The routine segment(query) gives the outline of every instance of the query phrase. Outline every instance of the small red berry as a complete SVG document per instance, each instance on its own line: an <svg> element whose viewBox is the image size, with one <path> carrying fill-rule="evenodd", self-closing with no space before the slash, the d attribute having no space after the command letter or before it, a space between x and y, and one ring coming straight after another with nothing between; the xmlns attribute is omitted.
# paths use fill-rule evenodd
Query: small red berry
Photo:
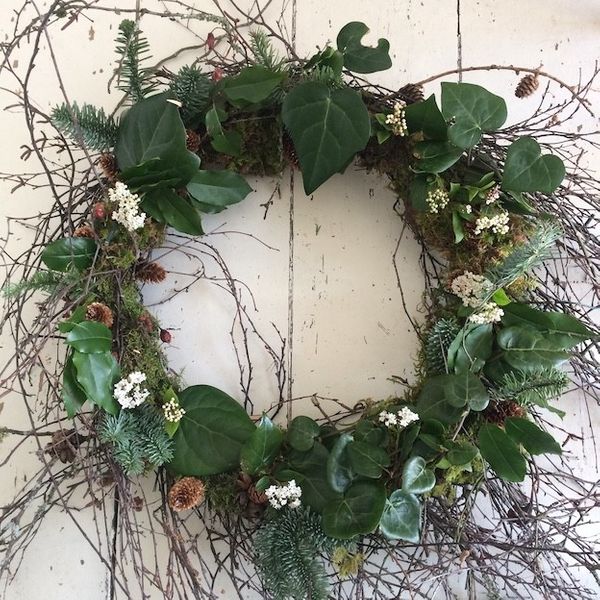
<svg viewBox="0 0 600 600"><path fill-rule="evenodd" d="M211 32L207 35L206 44L209 50L213 50L216 44L216 39L213 33Z"/></svg>
<svg viewBox="0 0 600 600"><path fill-rule="evenodd" d="M220 81L223 78L224 74L223 69L219 67L217 67L213 72L212 76L212 80L216 82Z"/></svg>
<svg viewBox="0 0 600 600"><path fill-rule="evenodd" d="M168 330L162 329L160 331L160 338L162 342L167 343L171 343L172 337L171 333Z"/></svg>
<svg viewBox="0 0 600 600"><path fill-rule="evenodd" d="M92 215L94 219L100 220L104 220L106 217L106 208L104 203L103 202L99 202L95 204L94 205L92 209Z"/></svg>

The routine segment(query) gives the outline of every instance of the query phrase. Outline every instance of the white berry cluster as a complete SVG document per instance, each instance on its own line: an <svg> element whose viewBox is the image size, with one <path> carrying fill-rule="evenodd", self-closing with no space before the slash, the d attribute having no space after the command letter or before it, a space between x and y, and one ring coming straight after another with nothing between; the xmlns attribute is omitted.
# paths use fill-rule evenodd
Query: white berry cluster
<svg viewBox="0 0 600 600"><path fill-rule="evenodd" d="M462 275L457 276L452 282L450 286L451 291L462 300L464 306L475 308L479 307L486 296L493 291L493 284L484 276L475 274L469 271L465 271Z"/></svg>
<svg viewBox="0 0 600 600"><path fill-rule="evenodd" d="M125 378L120 380L114 387L114 396L123 409L128 409L135 408L143 403L149 395L149 391L140 386L146 379L146 375L138 371L133 371Z"/></svg>
<svg viewBox="0 0 600 600"><path fill-rule="evenodd" d="M426 201L430 213L437 213L446 207L449 201L449 197L447 192L439 187L438 189L429 191L426 197Z"/></svg>
<svg viewBox="0 0 600 600"><path fill-rule="evenodd" d="M509 229L509 216L508 212L504 210L491 217L485 216L480 216L476 221L474 235L479 235L486 230L490 230L494 233L500 235L504 235L508 233Z"/></svg>
<svg viewBox="0 0 600 600"><path fill-rule="evenodd" d="M504 313L503 309L501 308L493 302L487 302L475 313L470 316L469 319L472 323L479 325L497 322L500 321Z"/></svg>
<svg viewBox="0 0 600 600"><path fill-rule="evenodd" d="M386 118L386 124L390 126L393 134L397 136L402 136L404 137L408 135L408 129L405 116L406 103L402 101L397 101L394 105L393 113L388 115Z"/></svg>
<svg viewBox="0 0 600 600"><path fill-rule="evenodd" d="M179 422L186 412L179 404L178 400L174 397L173 397L163 405L163 412L165 419L169 422L175 423Z"/></svg>
<svg viewBox="0 0 600 600"><path fill-rule="evenodd" d="M112 214L112 218L127 229L129 231L133 231L143 227L146 219L146 214L139 211L139 206L140 200L138 194L132 194L126 185L121 182L117 182L114 189L109 190L109 200L117 204L117 208Z"/></svg>
<svg viewBox="0 0 600 600"><path fill-rule="evenodd" d="M407 407L404 407L395 413L393 413L386 411L381 411L379 414L379 421L389 428L398 426L401 430L405 428L413 422L419 419L419 416Z"/></svg>
<svg viewBox="0 0 600 600"><path fill-rule="evenodd" d="M485 204L488 205L495 203L499 198L500 196L500 185L496 185L488 191L485 197Z"/></svg>
<svg viewBox="0 0 600 600"><path fill-rule="evenodd" d="M285 484L279 485L272 485L266 489L265 493L271 506L278 510L286 506L290 508L298 508L301 504L300 498L302 494L302 490L296 483L294 478Z"/></svg>

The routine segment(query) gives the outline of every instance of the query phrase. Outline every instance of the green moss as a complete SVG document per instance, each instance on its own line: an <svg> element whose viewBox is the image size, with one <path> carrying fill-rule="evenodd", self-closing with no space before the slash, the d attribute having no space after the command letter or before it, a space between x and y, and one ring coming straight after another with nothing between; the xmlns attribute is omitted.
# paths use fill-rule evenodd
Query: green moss
<svg viewBox="0 0 600 600"><path fill-rule="evenodd" d="M263 176L280 174L284 167L284 163L282 151L282 127L279 119L270 115L260 116L241 121L236 125L236 129L242 137L243 143L243 150L241 156L233 158L228 167L240 172Z"/></svg>
<svg viewBox="0 0 600 600"><path fill-rule="evenodd" d="M226 473L209 476L204 479L206 500L211 509L221 513L241 513L243 508L240 504L239 499L239 487L237 483L238 476L237 473Z"/></svg>

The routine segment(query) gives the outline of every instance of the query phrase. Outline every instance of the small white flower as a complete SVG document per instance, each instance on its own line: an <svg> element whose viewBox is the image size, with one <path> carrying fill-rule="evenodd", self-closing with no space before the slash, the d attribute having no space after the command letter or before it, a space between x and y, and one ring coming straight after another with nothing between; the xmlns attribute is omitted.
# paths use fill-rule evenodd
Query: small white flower
<svg viewBox="0 0 600 600"><path fill-rule="evenodd" d="M474 274L470 271L466 271L461 275L457 276L452 282L450 286L451 291L462 300L464 306L475 308L479 307L485 297L493 291L493 283L483 276Z"/></svg>
<svg viewBox="0 0 600 600"><path fill-rule="evenodd" d="M468 204L464 206L464 210L467 214L471 214L472 212L472 205L470 204Z"/></svg>
<svg viewBox="0 0 600 600"><path fill-rule="evenodd" d="M113 389L114 397L124 410L134 408L144 403L150 393L139 386L146 380L146 375L138 371L134 371L125 378L116 383Z"/></svg>
<svg viewBox="0 0 600 600"><path fill-rule="evenodd" d="M395 413L384 411L379 412L379 421L389 428L398 427L401 429L405 428L413 422L419 419L419 416L407 407L404 407Z"/></svg>
<svg viewBox="0 0 600 600"><path fill-rule="evenodd" d="M163 413L166 421L175 423L179 422L186 413L185 409L180 406L178 401L174 396L170 400L163 405Z"/></svg>
<svg viewBox="0 0 600 600"><path fill-rule="evenodd" d="M500 235L506 235L509 230L509 213L503 210L492 217L485 216L481 216L476 220L474 234L479 235L486 230L490 230L494 233Z"/></svg>
<svg viewBox="0 0 600 600"><path fill-rule="evenodd" d="M399 101L394 104L393 113L388 115L386 118L386 124L390 126L393 134L397 136L405 137L409 134L405 114L406 102Z"/></svg>
<svg viewBox="0 0 600 600"><path fill-rule="evenodd" d="M298 508L301 504L300 498L302 494L301 488L296 483L293 479L285 484L277 485L272 485L267 488L265 492L271 506L278 510L286 506L293 509Z"/></svg>
<svg viewBox="0 0 600 600"><path fill-rule="evenodd" d="M485 204L488 205L495 203L499 198L500 196L500 185L496 185L488 191L485 198Z"/></svg>
<svg viewBox="0 0 600 600"><path fill-rule="evenodd" d="M503 309L498 306L493 302L488 302L475 313L469 317L469 321L477 325L492 323L500 321L504 313Z"/></svg>
<svg viewBox="0 0 600 600"><path fill-rule="evenodd" d="M437 214L447 206L449 202L449 195L444 189L438 188L435 190L430 190L426 197L426 203L428 206L429 212Z"/></svg>
<svg viewBox="0 0 600 600"><path fill-rule="evenodd" d="M131 232L143 227L146 219L146 214L139 211L140 197L136 194L132 194L126 185L121 182L117 182L114 189L109 190L109 200L117 204L117 208L112 214L112 218Z"/></svg>

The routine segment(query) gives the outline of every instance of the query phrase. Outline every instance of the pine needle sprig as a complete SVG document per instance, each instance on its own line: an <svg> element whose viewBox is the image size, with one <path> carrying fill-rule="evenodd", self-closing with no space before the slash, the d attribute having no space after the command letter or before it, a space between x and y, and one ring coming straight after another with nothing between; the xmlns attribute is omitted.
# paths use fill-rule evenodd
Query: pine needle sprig
<svg viewBox="0 0 600 600"><path fill-rule="evenodd" d="M51 122L63 135L67 136L80 146L99 152L108 150L115 145L118 132L118 124L112 116L105 114L103 108L99 109L89 104L83 104L80 108L75 102L70 106L64 103L52 109Z"/></svg>
<svg viewBox="0 0 600 600"><path fill-rule="evenodd" d="M7 298L16 298L29 291L40 291L48 294L52 294L58 291L62 287L66 287L73 283L77 282L79 278L79 274L73 276L73 281L69 282L69 273L60 273L53 271L48 271L40 270L33 274L30 278L22 280L13 284L7 282L2 288L2 295Z"/></svg>
<svg viewBox="0 0 600 600"><path fill-rule="evenodd" d="M451 344L459 333L461 329L456 318L441 318L427 331L424 347L426 366L428 375L445 374L448 372L448 361L447 357L449 348Z"/></svg>
<svg viewBox="0 0 600 600"><path fill-rule="evenodd" d="M270 70L278 72L282 70L285 61L280 56L273 48L271 41L263 31L259 30L250 32L250 43L256 64L260 65Z"/></svg>
<svg viewBox="0 0 600 600"><path fill-rule="evenodd" d="M208 105L210 95L213 85L209 77L193 66L186 66L181 68L175 76L171 84L171 90L175 96L182 104L181 113L182 119L187 127L194 127L202 117Z"/></svg>

